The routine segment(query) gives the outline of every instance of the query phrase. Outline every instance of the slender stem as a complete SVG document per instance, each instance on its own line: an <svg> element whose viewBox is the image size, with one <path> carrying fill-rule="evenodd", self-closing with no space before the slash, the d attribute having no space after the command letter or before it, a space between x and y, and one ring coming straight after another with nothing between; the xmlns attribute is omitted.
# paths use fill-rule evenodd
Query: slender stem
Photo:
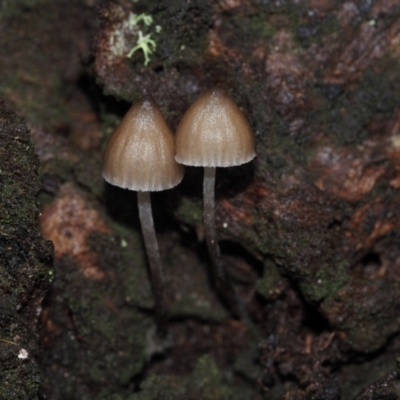
<svg viewBox="0 0 400 400"><path fill-rule="evenodd" d="M249 319L246 309L234 290L232 282L227 273L222 260L216 234L215 221L215 183L216 167L204 167L204 174L203 192L204 196L204 215L205 235L208 249L212 264L212 272L217 289L224 298L235 315L246 322L250 320Z"/></svg>
<svg viewBox="0 0 400 400"><path fill-rule="evenodd" d="M155 309L159 332L163 334L166 333L166 327L168 319L166 307L165 290L162 267L158 244L155 233L153 218L152 214L150 194L149 192L142 192L138 191L137 193L139 213L143 236L147 254L153 291L155 300Z"/></svg>

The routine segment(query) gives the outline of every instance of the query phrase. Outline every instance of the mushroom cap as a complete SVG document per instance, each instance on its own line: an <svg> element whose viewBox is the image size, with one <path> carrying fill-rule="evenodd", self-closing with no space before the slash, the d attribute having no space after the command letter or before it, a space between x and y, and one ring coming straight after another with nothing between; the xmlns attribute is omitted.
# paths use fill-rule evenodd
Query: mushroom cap
<svg viewBox="0 0 400 400"><path fill-rule="evenodd" d="M176 135L176 161L185 165L209 167L224 167L240 165L249 162L255 157L254 142L254 137L247 119L223 88L216 87L207 91L188 109L178 127Z"/></svg>
<svg viewBox="0 0 400 400"><path fill-rule="evenodd" d="M171 188L180 183L183 177L183 167L175 161L174 156L175 150L173 133L168 126L157 104L149 97L145 97L133 105L126 114L108 142L103 159L103 176L108 183L135 191L159 191Z"/></svg>

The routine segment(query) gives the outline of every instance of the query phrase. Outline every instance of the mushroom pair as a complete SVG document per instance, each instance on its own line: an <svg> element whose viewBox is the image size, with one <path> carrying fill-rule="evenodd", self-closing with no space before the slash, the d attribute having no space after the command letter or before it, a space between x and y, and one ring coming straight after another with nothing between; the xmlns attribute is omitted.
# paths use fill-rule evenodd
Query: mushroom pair
<svg viewBox="0 0 400 400"><path fill-rule="evenodd" d="M113 135L107 147L104 159L103 176L109 183L138 192L139 213L148 257L159 325L165 324L166 314L161 263L152 218L149 191L169 189L181 182L183 175L183 168L180 164L192 166L201 166L205 168L203 189L204 197L204 220L206 241L212 264L212 271L217 289L237 316L247 321L247 314L243 305L236 294L222 261L215 228L215 196L214 192L216 167L236 166L248 162L254 158L254 139L249 125L243 114L222 88L217 87L204 93L189 109L184 116L178 128L176 136L176 163L174 159L174 139L157 105L148 98L144 98L130 109Z"/></svg>

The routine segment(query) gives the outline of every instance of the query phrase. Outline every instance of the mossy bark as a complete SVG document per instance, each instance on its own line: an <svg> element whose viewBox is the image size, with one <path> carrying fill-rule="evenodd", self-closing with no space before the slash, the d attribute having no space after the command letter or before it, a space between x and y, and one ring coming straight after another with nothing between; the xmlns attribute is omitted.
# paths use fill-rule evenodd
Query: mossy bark
<svg viewBox="0 0 400 400"><path fill-rule="evenodd" d="M52 265L53 249L51 242L43 239L37 225L39 210L36 198L40 185L38 174L39 161L34 152L28 129L22 119L5 107L0 100L0 400L25 400L36 399L39 385L42 378L37 360L41 352L38 343L38 320L41 310L41 301L49 288L52 277Z"/></svg>

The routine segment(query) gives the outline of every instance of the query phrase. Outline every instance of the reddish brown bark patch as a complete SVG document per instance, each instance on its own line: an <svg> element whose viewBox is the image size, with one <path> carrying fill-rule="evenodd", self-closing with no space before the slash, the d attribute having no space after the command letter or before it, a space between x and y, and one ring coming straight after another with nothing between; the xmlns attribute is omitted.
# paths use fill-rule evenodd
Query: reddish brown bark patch
<svg viewBox="0 0 400 400"><path fill-rule="evenodd" d="M98 280L105 278L105 273L98 267L97 254L91 251L88 245L87 240L90 235L97 232L109 234L110 230L106 225L104 221L100 216L97 210L90 207L82 194L71 184L65 184L61 188L55 201L50 205L45 207L40 218L40 223L42 232L45 237L53 241L56 257L60 258L64 256L69 256L75 259L76 264L81 268L86 278Z"/></svg>

